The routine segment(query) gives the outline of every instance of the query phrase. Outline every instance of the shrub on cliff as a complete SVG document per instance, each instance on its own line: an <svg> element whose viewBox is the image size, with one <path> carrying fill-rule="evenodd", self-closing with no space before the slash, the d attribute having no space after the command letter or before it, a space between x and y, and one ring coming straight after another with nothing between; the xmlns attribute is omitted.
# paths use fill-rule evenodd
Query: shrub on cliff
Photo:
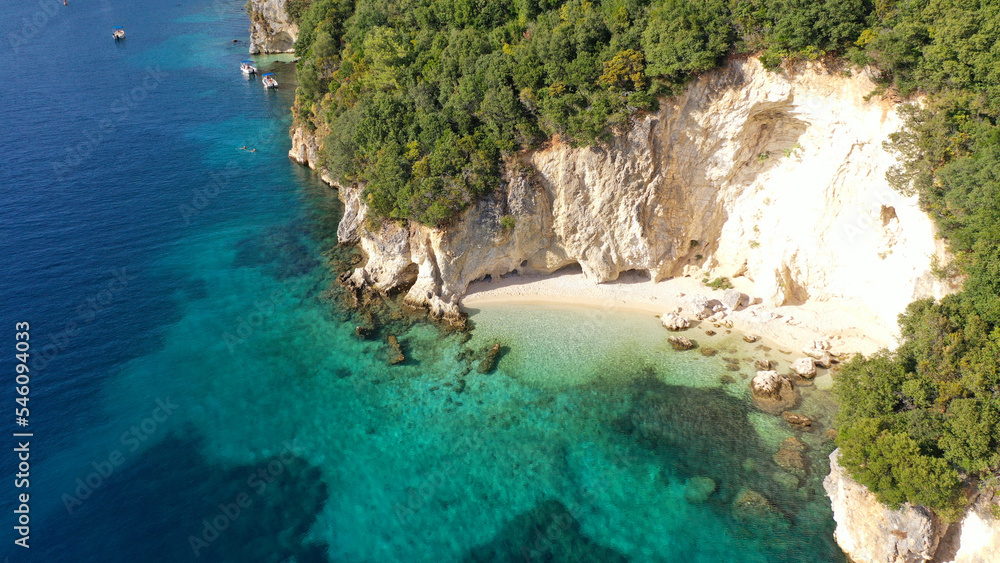
<svg viewBox="0 0 1000 563"><path fill-rule="evenodd" d="M866 485L883 501L891 505L906 501L927 505L947 517L957 516L961 502L959 474L985 477L1000 470L1000 331L987 323L977 314L972 297L967 292L945 298L940 304L927 299L913 303L900 318L901 344L895 353L884 351L869 358L858 357L843 366L834 388L840 401L838 446L843 450L842 464L860 482Z"/></svg>

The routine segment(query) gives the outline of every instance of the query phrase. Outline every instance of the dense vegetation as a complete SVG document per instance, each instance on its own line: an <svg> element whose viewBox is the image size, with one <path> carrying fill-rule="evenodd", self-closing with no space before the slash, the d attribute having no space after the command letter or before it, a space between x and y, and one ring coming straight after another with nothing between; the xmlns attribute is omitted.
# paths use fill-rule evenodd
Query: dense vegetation
<svg viewBox="0 0 1000 563"><path fill-rule="evenodd" d="M657 96L675 91L696 73L716 67L727 53L766 50L765 61L774 66L785 56L817 57L828 51L850 46L862 33L869 6L861 0L289 0L289 10L301 28L295 51L300 54L297 112L301 122L329 126L323 163L339 181L363 180L370 208L383 217L414 220L430 225L443 225L477 198L497 187L502 156L538 145L555 136L575 144L598 144L640 112L655 108Z"/></svg>
<svg viewBox="0 0 1000 563"><path fill-rule="evenodd" d="M967 276L963 292L943 300L915 302L901 318L903 342L898 351L854 360L844 366L836 389L841 399L839 444L847 470L889 504L910 501L933 507L948 517L957 515L962 482L986 480L995 486L1000 466L1000 134L1000 3L972 0L306 0L289 0L289 10L300 25L297 119L330 132L324 140L324 164L340 181L362 181L370 208L382 217L442 226L477 198L497 187L502 157L557 137L575 144L600 143L636 116L655 107L658 96L677 91L695 74L716 67L727 54L756 53L770 69L788 58L817 58L833 53L878 72L883 87L903 94L928 93L924 107L908 109L908 127L892 140L904 163L890 177L899 189L918 193L958 258L951 267Z"/></svg>
<svg viewBox="0 0 1000 563"><path fill-rule="evenodd" d="M895 353L851 361L843 370L839 382L842 461L851 472L889 504L909 501L934 507L947 516L955 517L964 502L960 487L965 481L996 488L1000 474L1000 130L996 124L1000 109L1000 3L944 0L927 2L880 2L871 26L860 37L852 58L861 63L877 64L885 84L905 94L919 91L928 95L923 108L907 107L908 128L895 136L889 148L899 152L904 163L889 176L899 190L919 194L923 206L932 214L957 260L949 270L966 275L963 291L936 303L929 300L913 303L900 318L902 345Z"/></svg>

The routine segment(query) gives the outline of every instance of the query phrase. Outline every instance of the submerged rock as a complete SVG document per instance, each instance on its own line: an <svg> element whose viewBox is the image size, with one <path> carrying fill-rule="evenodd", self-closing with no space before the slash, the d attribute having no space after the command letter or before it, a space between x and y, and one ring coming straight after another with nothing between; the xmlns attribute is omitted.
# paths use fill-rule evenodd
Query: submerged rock
<svg viewBox="0 0 1000 563"><path fill-rule="evenodd" d="M704 503L713 494L716 489L716 482L712 478L701 476L697 476L688 479L686 482L684 496L686 501L693 504Z"/></svg>
<svg viewBox="0 0 1000 563"><path fill-rule="evenodd" d="M776 511L775 506L765 497L760 493L752 489L746 488L740 490L733 502L733 508L734 516L740 518L744 518L748 516L754 516L759 517Z"/></svg>
<svg viewBox="0 0 1000 563"><path fill-rule="evenodd" d="M798 376L806 378L814 378L817 372L815 362L812 358L804 357L794 361L791 366L791 370Z"/></svg>
<svg viewBox="0 0 1000 563"><path fill-rule="evenodd" d="M797 430L807 431L812 429L813 421L807 416L785 410L781 415L784 420L793 428Z"/></svg>
<svg viewBox="0 0 1000 563"><path fill-rule="evenodd" d="M764 371L772 370L775 366L775 362L771 360L767 359L759 359L755 361L755 366L757 370Z"/></svg>
<svg viewBox="0 0 1000 563"><path fill-rule="evenodd" d="M581 530L581 526L574 513L558 500L550 499L541 502L531 509L514 517L499 530L493 538L486 543L473 547L463 558L455 560L469 562L505 562L528 561L602 563L623 563L629 560L624 555L591 539Z"/></svg>
<svg viewBox="0 0 1000 563"><path fill-rule="evenodd" d="M712 348L706 347L704 347L699 349L701 354L704 356L709 357L715 356L717 354L717 350Z"/></svg>
<svg viewBox="0 0 1000 563"><path fill-rule="evenodd" d="M666 329L673 331L677 331L686 329L690 327L690 321L677 313L668 313L660 316L661 323Z"/></svg>
<svg viewBox="0 0 1000 563"><path fill-rule="evenodd" d="M802 451L795 449L782 447L773 457L774 462L780 467L785 470L796 474L804 475L809 465L808 459L805 456Z"/></svg>
<svg viewBox="0 0 1000 563"><path fill-rule="evenodd" d="M495 343L486 354L486 355L479 365L477 371L482 374L486 374L492 372L496 365L497 360L501 350L501 347L499 343Z"/></svg>
<svg viewBox="0 0 1000 563"><path fill-rule="evenodd" d="M406 358L401 345L395 335L389 335L387 339L391 354L387 364L392 365L396 365L405 362Z"/></svg>
<svg viewBox="0 0 1000 563"><path fill-rule="evenodd" d="M697 345L693 341L685 337L681 336L672 336L668 338L668 340L674 349L678 351L684 351L692 349Z"/></svg>
<svg viewBox="0 0 1000 563"><path fill-rule="evenodd" d="M780 447L782 449L787 449L801 452L806 450L807 446L803 440L797 436L792 436L783 440Z"/></svg>
<svg viewBox="0 0 1000 563"><path fill-rule="evenodd" d="M754 343L758 341L759 339L760 338L754 335L746 334L744 335L743 336L743 340L748 343Z"/></svg>
<svg viewBox="0 0 1000 563"><path fill-rule="evenodd" d="M772 370L759 371L751 381L751 394L756 405L762 410L771 414L778 414L795 406L799 396L798 392L789 379Z"/></svg>

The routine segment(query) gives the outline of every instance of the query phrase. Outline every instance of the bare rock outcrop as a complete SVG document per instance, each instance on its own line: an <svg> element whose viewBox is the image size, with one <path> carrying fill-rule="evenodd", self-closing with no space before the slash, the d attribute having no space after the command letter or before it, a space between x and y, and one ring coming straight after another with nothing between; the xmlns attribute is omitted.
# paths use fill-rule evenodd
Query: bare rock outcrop
<svg viewBox="0 0 1000 563"><path fill-rule="evenodd" d="M251 22L249 54L272 53L289 53L294 52L294 45L299 33L298 25L294 23L286 10L287 0L250 0L247 5Z"/></svg>
<svg viewBox="0 0 1000 563"><path fill-rule="evenodd" d="M831 472L824 480L824 487L831 501L837 526L835 536L837 542L851 560L861 563L915 563L932 560L947 527L928 508L906 504L897 510L893 510L881 504L867 488L852 479L838 463L839 450L835 450L830 457Z"/></svg>

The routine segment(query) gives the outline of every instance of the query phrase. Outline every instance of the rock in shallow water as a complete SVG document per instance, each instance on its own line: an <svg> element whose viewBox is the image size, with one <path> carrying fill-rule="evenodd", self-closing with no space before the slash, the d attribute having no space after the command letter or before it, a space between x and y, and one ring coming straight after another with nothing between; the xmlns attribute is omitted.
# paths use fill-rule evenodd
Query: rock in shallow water
<svg viewBox="0 0 1000 563"><path fill-rule="evenodd" d="M795 449L782 447L773 457L774 462L780 467L785 470L795 474L804 475L809 465L808 460L801 451Z"/></svg>
<svg viewBox="0 0 1000 563"><path fill-rule="evenodd" d="M697 345L693 341L685 337L681 336L672 336L668 338L668 340L674 349L678 351L684 351L692 349Z"/></svg>
<svg viewBox="0 0 1000 563"><path fill-rule="evenodd" d="M501 351L501 347L499 343L495 343L486 354L477 369L478 373L485 374L490 373L495 368L498 357Z"/></svg>
<svg viewBox="0 0 1000 563"><path fill-rule="evenodd" d="M811 358L807 357L803 357L796 360L792 363L791 368L792 371L799 376L807 378L813 378L817 374L815 361Z"/></svg>
<svg viewBox="0 0 1000 563"><path fill-rule="evenodd" d="M387 364L392 365L396 365L405 362L406 358L401 345L395 335L389 335L387 339L391 354Z"/></svg>
<svg viewBox="0 0 1000 563"><path fill-rule="evenodd" d="M713 494L716 489L716 483L712 478L701 476L697 476L688 479L686 483L684 495L686 501L693 504L704 503Z"/></svg>
<svg viewBox="0 0 1000 563"><path fill-rule="evenodd" d="M795 406L799 396L798 392L789 379L772 370L767 371L759 371L751 381L751 394L756 405L762 410L771 414L778 414Z"/></svg>
<svg viewBox="0 0 1000 563"><path fill-rule="evenodd" d="M811 430L813 422L809 417L796 413L786 411L782 413L782 417L793 429L806 431Z"/></svg>

